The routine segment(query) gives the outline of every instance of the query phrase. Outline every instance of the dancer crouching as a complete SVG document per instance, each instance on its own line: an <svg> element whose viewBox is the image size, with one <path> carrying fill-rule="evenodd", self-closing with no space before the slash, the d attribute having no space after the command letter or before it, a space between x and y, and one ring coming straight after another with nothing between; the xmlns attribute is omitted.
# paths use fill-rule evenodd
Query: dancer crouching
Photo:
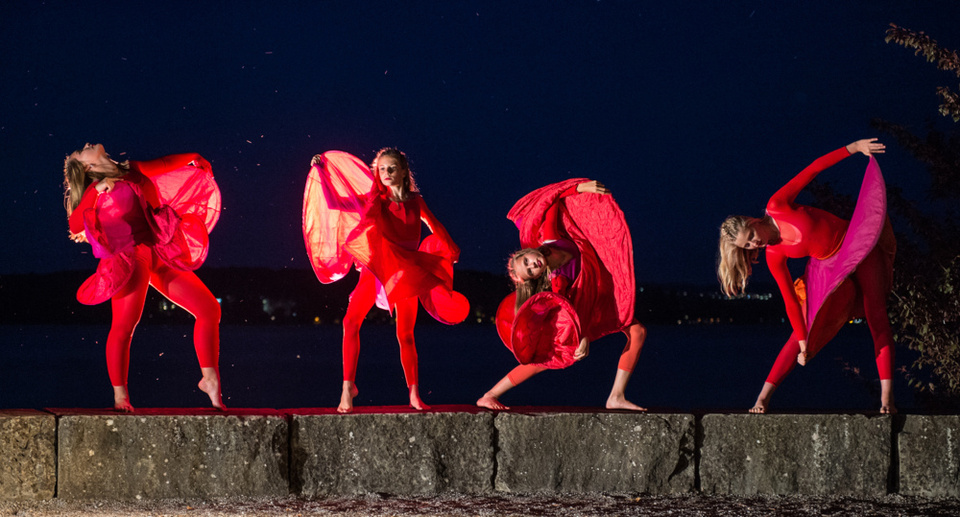
<svg viewBox="0 0 960 517"><path fill-rule="evenodd" d="M632 240L622 213L607 188L601 182L582 179L572 179L541 188L525 196L514 205L507 217L518 225L522 245L527 247L513 254L508 261L508 270L517 292L503 301L497 315L498 333L520 363L477 401L477 406L497 410L510 409L498 400L504 393L546 369L564 368L588 356L591 341L621 330L629 339L620 357L612 389L606 402L608 409L647 410L627 400L625 390L645 341L646 330L634 317L635 289Z"/></svg>

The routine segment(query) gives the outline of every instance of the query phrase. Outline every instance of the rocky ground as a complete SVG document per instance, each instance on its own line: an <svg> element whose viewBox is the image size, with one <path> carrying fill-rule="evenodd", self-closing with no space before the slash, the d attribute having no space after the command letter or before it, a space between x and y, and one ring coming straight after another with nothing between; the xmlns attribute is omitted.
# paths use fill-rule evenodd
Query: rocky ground
<svg viewBox="0 0 960 517"><path fill-rule="evenodd" d="M640 516L678 515L687 516L841 516L859 515L882 516L960 516L960 499L931 499L909 498L894 495L872 499L827 497L790 497L637 496L576 495L557 497L520 496L478 496L415 498L370 495L356 498L309 500L295 498L271 499L233 499L217 501L192 501L178 500L130 502L64 502L59 500L25 503L0 502L0 516L33 517L57 516L116 515L140 517L190 516L301 516L314 515L337 516L505 516L582 516L605 515Z"/></svg>

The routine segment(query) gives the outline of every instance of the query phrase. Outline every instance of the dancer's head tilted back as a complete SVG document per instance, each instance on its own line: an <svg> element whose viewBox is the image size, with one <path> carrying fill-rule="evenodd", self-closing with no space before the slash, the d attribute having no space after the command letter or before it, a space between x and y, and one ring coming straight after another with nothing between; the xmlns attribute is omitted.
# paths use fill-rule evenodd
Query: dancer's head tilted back
<svg viewBox="0 0 960 517"><path fill-rule="evenodd" d="M64 186L65 190L64 203L69 215L79 204L87 186L106 177L119 177L124 175L129 167L128 162L118 163L112 160L101 144L91 144L87 143L82 149L75 151L66 157L64 163Z"/></svg>

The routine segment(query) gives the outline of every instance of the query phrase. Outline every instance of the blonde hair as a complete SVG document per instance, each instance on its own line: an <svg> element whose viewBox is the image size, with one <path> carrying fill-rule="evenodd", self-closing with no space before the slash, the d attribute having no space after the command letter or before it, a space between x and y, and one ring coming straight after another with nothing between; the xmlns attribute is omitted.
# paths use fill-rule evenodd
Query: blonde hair
<svg viewBox="0 0 960 517"><path fill-rule="evenodd" d="M745 291L749 278L752 273L752 264L758 263L759 249L746 249L736 246L737 235L744 229L749 227L755 219L744 216L729 216L721 225L720 230L719 249L717 267L717 273L722 292L728 296L737 296Z"/></svg>
<svg viewBox="0 0 960 517"><path fill-rule="evenodd" d="M69 217L72 212L78 206L87 187L95 181L99 181L106 177L121 177L129 171L129 160L117 164L117 171L108 173L104 172L93 171L85 164L71 154L64 159L64 206Z"/></svg>
<svg viewBox="0 0 960 517"><path fill-rule="evenodd" d="M517 251L510 255L508 259L507 266L508 273L515 286L516 291L515 310L520 308L523 303L534 295L549 290L551 285L548 279L549 274L551 270L548 266L544 268L540 276L525 280L521 279L519 275L514 268L515 261L524 255L534 251L543 252L543 247L539 248L525 248Z"/></svg>
<svg viewBox="0 0 960 517"><path fill-rule="evenodd" d="M399 200L404 201L408 198L410 192L420 192L413 177L413 173L410 169L408 160L405 154L397 148L389 147L385 147L379 150L371 165L371 169L373 169L374 174L378 174L377 169L377 163L382 156L388 156L396 159L400 167L407 172L400 189L401 195Z"/></svg>

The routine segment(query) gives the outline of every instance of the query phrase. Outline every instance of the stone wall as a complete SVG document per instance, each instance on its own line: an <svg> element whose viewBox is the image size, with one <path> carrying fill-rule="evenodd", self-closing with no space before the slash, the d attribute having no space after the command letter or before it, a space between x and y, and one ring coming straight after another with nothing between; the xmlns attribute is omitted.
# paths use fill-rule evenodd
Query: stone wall
<svg viewBox="0 0 960 517"><path fill-rule="evenodd" d="M515 408L511 412L493 413L466 406L447 406L422 414L402 408L364 408L351 415L338 415L331 409L275 410L146 410L130 415L88 410L0 411L0 500L81 499L119 500L248 496L281 497L290 494L310 498L376 493L405 495L590 493L755 495L770 494L875 496L891 493L927 497L960 497L960 416L821 414L639 414L578 409Z"/></svg>

